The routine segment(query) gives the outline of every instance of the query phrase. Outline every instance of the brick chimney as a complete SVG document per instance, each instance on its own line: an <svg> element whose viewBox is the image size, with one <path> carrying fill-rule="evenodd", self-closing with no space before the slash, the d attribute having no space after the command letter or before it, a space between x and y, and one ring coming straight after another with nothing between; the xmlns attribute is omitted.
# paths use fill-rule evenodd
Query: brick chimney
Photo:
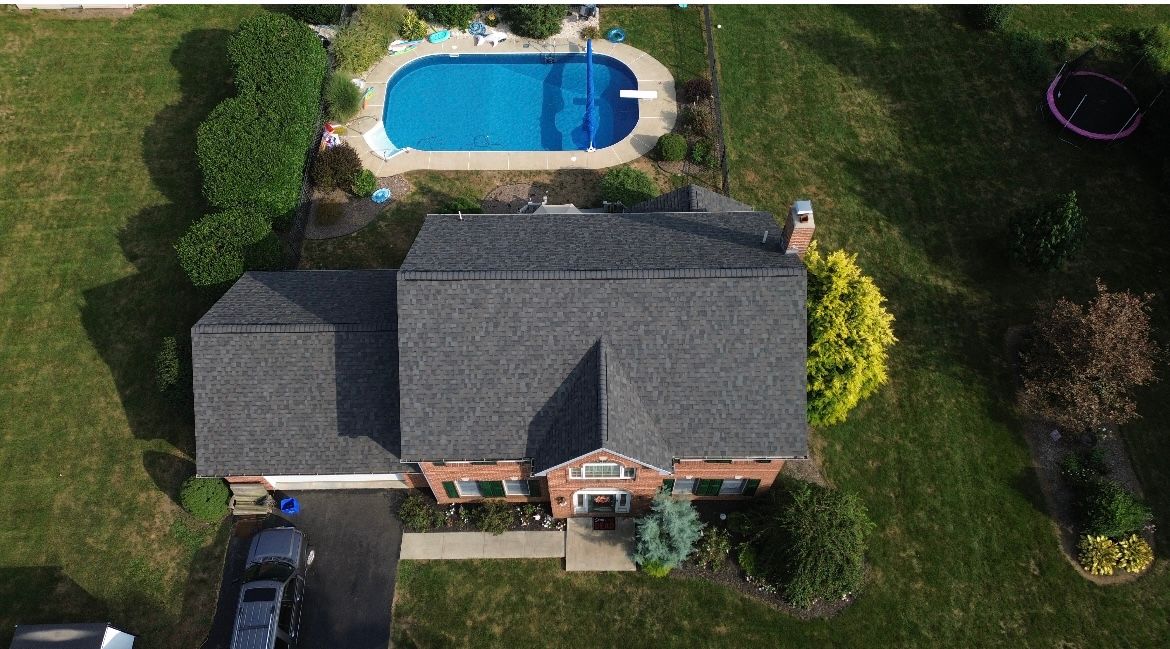
<svg viewBox="0 0 1170 649"><path fill-rule="evenodd" d="M788 254L794 254L803 257L812 241L815 228L811 200L797 200L789 210L782 236L781 245Z"/></svg>

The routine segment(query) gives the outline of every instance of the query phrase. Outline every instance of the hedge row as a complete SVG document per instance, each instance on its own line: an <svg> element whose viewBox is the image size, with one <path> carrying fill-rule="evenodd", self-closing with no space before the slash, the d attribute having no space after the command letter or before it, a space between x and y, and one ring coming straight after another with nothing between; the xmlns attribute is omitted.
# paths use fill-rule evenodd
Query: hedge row
<svg viewBox="0 0 1170 649"><path fill-rule="evenodd" d="M306 26L282 14L268 13L249 19L230 40L228 48L238 95L222 102L200 126L197 141L197 154L203 175L204 194L212 206L222 209L248 204L261 207L273 215L283 214L296 207L306 153L314 138L322 85L326 68L326 54L319 40Z"/></svg>
<svg viewBox="0 0 1170 649"><path fill-rule="evenodd" d="M204 196L217 212L194 222L176 246L180 262L192 283L202 287L235 281L246 269L280 267L284 251L272 230L272 222L294 211L299 199L306 156L316 134L322 87L327 65L326 53L320 41L308 27L281 13L265 13L246 20L229 40L228 51L237 95L220 103L198 128L196 154L202 172Z"/></svg>

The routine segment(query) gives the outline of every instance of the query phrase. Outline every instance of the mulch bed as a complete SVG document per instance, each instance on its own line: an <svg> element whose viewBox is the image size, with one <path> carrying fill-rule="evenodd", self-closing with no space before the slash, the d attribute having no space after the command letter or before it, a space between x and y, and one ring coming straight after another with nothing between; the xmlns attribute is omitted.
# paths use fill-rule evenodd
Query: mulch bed
<svg viewBox="0 0 1170 649"><path fill-rule="evenodd" d="M547 506L543 504L536 504L540 512L541 520L535 521L529 518L522 523L519 516L515 517L512 524L508 527L507 531L556 531L564 528L561 522L559 528L557 524L547 528L543 526L545 520L552 517ZM474 523L466 522L457 515L453 517L449 517L445 525L437 528L419 530L409 529L406 531L422 533L471 532L483 532ZM471 512L477 505L458 505L461 509L466 508ZM438 506L446 512L450 506Z"/></svg>
<svg viewBox="0 0 1170 649"><path fill-rule="evenodd" d="M698 580L720 585L737 591L773 609L799 619L819 619L832 617L848 607L857 599L854 594L844 599L828 601L822 600L807 609L795 607L784 601L778 594L766 592L759 589L758 585L746 581L746 576L730 558L728 562L721 570L709 570L686 562L669 572L670 577L687 580Z"/></svg>
<svg viewBox="0 0 1170 649"><path fill-rule="evenodd" d="M409 181L402 175L378 179L378 186L389 188L392 195L389 201L379 204L368 198L360 198L340 189L328 191L314 190L309 218L305 230L305 238L312 240L330 239L348 235L358 231L370 224L386 209L413 189Z"/></svg>
<svg viewBox="0 0 1170 649"><path fill-rule="evenodd" d="M1077 544L1080 534L1077 526L1074 505L1074 495L1061 474L1061 461L1067 453L1081 449L1080 443L1069 437L1056 438L1053 434L1054 427L1041 422L1031 421L1024 425L1023 435L1029 449L1048 513L1056 529L1059 546L1066 560L1084 578L1100 585L1113 585L1132 582L1144 573L1136 574L1120 571L1110 576L1091 575L1082 568L1078 560ZM1105 438L1098 440L1096 447L1103 451L1105 464L1110 468L1109 477L1139 496L1143 494L1141 485L1133 469L1127 449L1119 434L1114 431ZM1015 326L1008 329L1005 338L1005 349L1018 384L1019 371L1016 360L1027 327ZM1146 532L1141 535L1154 548L1154 534Z"/></svg>

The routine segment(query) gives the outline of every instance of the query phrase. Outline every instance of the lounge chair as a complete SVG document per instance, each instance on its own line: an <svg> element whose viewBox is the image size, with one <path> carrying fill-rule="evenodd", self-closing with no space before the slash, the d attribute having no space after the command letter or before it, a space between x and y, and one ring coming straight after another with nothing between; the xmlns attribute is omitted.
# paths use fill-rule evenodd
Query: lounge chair
<svg viewBox="0 0 1170 649"><path fill-rule="evenodd" d="M490 43L493 47L505 40L509 37L506 33L497 31L483 36L475 36L475 45L477 46L483 43Z"/></svg>
<svg viewBox="0 0 1170 649"><path fill-rule="evenodd" d="M399 39L393 42L388 46L388 50L391 55L401 54L415 49L423 40L418 40L408 41Z"/></svg>

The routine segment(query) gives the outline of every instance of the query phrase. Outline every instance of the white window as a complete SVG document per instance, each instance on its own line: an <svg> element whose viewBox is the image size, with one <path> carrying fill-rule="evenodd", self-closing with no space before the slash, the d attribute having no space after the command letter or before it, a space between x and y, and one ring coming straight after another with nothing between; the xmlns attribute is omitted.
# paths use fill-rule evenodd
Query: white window
<svg viewBox="0 0 1170 649"><path fill-rule="evenodd" d="M737 495L742 493L747 481L743 479L724 479L719 490L719 495Z"/></svg>
<svg viewBox="0 0 1170 649"><path fill-rule="evenodd" d="M682 495L689 495L694 493L696 480L692 479L675 479L671 494Z"/></svg>
<svg viewBox="0 0 1170 649"><path fill-rule="evenodd" d="M579 468L569 468L569 477L575 479L634 479L636 476L636 467L625 467L616 463L606 462L604 463L588 463Z"/></svg>
<svg viewBox="0 0 1170 649"><path fill-rule="evenodd" d="M525 480L503 480L505 494L509 496L526 496L530 495L529 481Z"/></svg>
<svg viewBox="0 0 1170 649"><path fill-rule="evenodd" d="M475 481L469 481L461 480L455 482L459 495L462 497L479 497L481 494L478 483Z"/></svg>

